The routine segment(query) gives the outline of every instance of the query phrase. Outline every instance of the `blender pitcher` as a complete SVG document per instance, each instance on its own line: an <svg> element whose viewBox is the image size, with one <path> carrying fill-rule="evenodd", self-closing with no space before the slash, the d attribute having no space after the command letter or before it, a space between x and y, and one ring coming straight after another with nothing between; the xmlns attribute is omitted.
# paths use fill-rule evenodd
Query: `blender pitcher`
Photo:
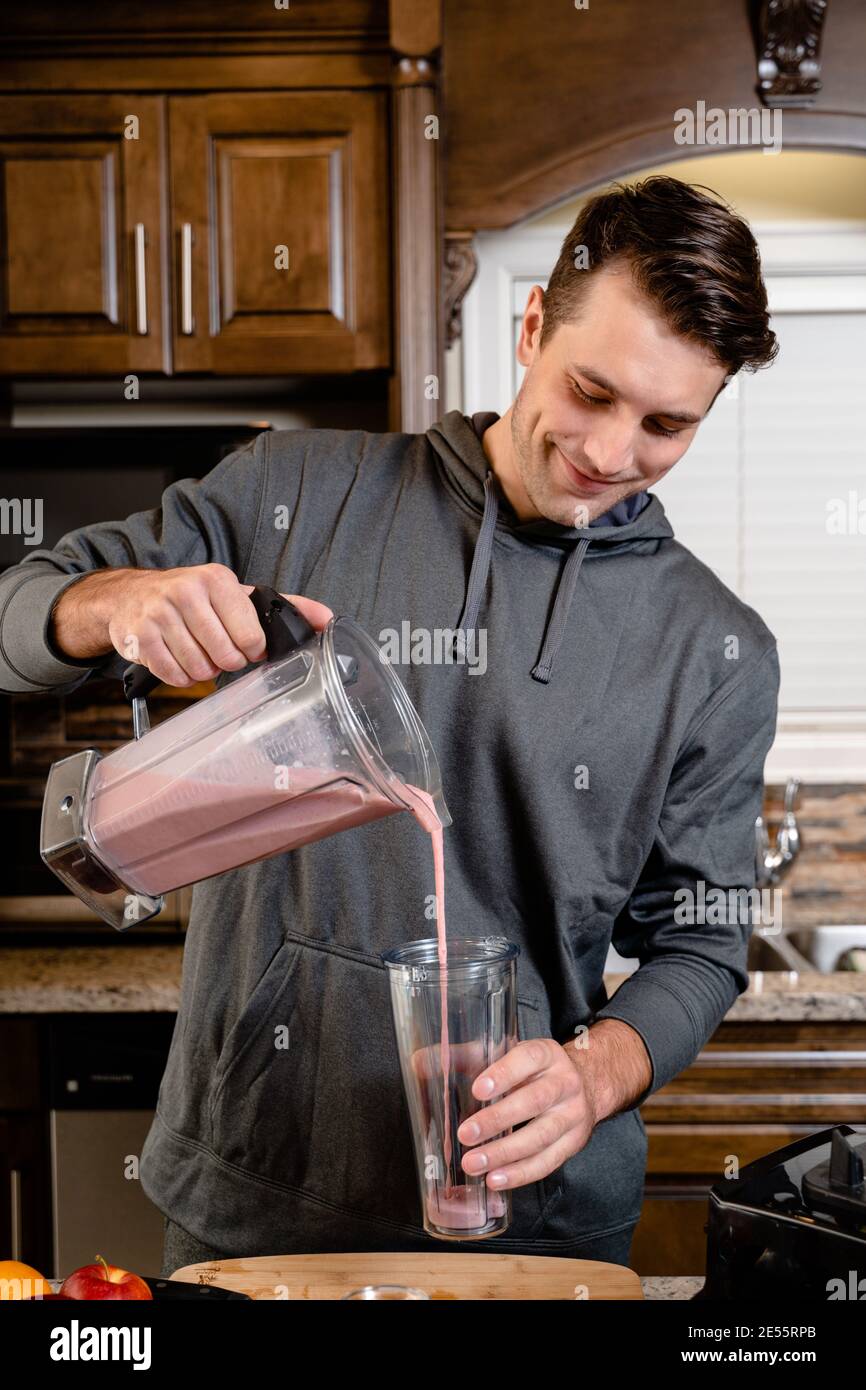
<svg viewBox="0 0 866 1390"><path fill-rule="evenodd" d="M393 1020L404 1088L410 1117L424 1228L429 1235L446 1240L478 1240L504 1233L511 1220L511 1190L495 1191L486 1186L486 1174L470 1175L463 1170L461 1160L466 1150L455 1133L465 1119L492 1103L476 1100L470 1089L478 1075L507 1052L518 1040L516 997L516 960L520 949L501 936L447 940L447 965L439 965L437 939L417 940L382 954L389 974Z"/></svg>
<svg viewBox="0 0 866 1390"><path fill-rule="evenodd" d="M74 893L118 931L159 913L166 892L416 805L406 788L425 793L444 826L450 824L435 752L404 688L370 636L352 619L339 615L317 632L289 601L271 589L257 586L250 595L267 637L267 661L150 730L144 696L160 682L143 666L131 666L123 673L124 692L132 704L135 740L104 756L90 748L53 764L46 784L41 831L41 858Z"/></svg>

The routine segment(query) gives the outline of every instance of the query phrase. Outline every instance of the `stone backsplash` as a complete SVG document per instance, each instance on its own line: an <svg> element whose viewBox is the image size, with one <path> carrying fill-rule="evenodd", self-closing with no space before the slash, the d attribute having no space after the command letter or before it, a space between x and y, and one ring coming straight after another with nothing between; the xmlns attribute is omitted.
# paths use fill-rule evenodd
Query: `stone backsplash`
<svg viewBox="0 0 866 1390"><path fill-rule="evenodd" d="M802 841L800 853L782 884L784 892L783 907L785 930L821 924L866 924L866 784L811 784L803 782L800 787L795 808ZM764 812L772 844L783 810L785 786L768 785Z"/></svg>

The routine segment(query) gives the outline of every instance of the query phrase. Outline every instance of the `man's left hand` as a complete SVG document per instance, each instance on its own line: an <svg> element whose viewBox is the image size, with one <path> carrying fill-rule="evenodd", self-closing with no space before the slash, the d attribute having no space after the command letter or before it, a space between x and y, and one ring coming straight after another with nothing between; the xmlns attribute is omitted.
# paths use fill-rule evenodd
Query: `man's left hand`
<svg viewBox="0 0 866 1390"><path fill-rule="evenodd" d="M585 1047L563 1045L550 1038L521 1041L476 1077L471 1092L480 1101L493 1101L459 1126L456 1138L471 1151L463 1155L462 1168L471 1176L486 1174L487 1186L497 1190L521 1187L547 1177L586 1145L597 1123L638 1097L649 1084L653 1070L641 1037L625 1023L613 1019L600 1021L589 1030ZM502 1133L516 1125L523 1127L510 1134Z"/></svg>

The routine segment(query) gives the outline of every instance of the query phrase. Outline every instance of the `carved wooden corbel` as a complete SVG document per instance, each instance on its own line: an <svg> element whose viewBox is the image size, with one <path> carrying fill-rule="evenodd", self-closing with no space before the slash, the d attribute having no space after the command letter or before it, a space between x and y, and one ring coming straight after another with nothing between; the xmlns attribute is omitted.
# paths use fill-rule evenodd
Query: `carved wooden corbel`
<svg viewBox="0 0 866 1390"><path fill-rule="evenodd" d="M477 263L472 232L446 232L445 251L444 301L446 348L450 348L462 336L462 302L477 273Z"/></svg>
<svg viewBox="0 0 866 1390"><path fill-rule="evenodd" d="M820 45L828 0L764 0L760 8L758 42L758 92L764 104L770 107L806 108L812 106L822 86L820 79Z"/></svg>

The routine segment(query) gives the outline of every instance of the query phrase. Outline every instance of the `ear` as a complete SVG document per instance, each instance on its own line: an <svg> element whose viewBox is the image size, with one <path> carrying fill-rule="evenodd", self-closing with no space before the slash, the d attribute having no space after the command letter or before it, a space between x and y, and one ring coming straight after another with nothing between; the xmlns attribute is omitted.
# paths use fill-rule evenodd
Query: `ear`
<svg viewBox="0 0 866 1390"><path fill-rule="evenodd" d="M539 343L543 321L543 289L538 285L534 285L530 292L524 312L516 352L518 362L525 367L529 367L535 349Z"/></svg>

